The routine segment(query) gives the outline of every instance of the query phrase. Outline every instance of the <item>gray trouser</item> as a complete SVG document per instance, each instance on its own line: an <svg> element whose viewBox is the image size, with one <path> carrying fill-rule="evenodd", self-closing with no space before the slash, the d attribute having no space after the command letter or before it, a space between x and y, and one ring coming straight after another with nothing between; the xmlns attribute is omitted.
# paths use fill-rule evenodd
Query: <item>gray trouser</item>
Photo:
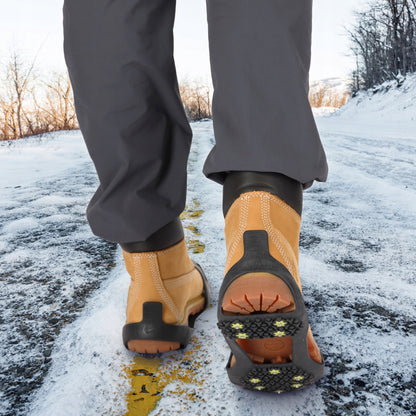
<svg viewBox="0 0 416 416"><path fill-rule="evenodd" d="M173 29L176 0L64 0L64 52L73 89L77 116L88 150L97 171L100 183L87 208L87 217L93 233L109 241L125 243L143 240L179 216L185 207L187 180L187 163L192 137L192 132L181 101L173 56ZM212 106L214 132L216 143L206 158L202 173L208 178L223 185L226 171L252 171L281 173L302 183L304 189L310 187L314 180L325 181L328 173L327 161L308 100L311 45L312 0L206 0L211 69L214 91Z"/></svg>

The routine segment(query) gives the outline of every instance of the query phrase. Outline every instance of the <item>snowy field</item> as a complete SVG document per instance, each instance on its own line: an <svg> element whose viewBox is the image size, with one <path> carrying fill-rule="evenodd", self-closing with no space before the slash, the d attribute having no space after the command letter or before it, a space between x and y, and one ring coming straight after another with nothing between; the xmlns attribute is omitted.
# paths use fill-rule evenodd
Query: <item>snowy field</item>
<svg viewBox="0 0 416 416"><path fill-rule="evenodd" d="M96 175L79 132L60 133L8 143L0 143L0 415L66 416L119 415L314 415L416 415L416 409L416 115L416 81L416 77L400 91L393 89L382 96L361 96L333 115L315 116L329 162L329 175L327 183L316 183L305 192L301 235L300 266L305 298L314 335L326 361L325 377L309 389L279 395L246 391L230 383L224 369L230 351L217 328L215 305L225 265L221 186L203 176L202 165L214 141L211 121L192 123L194 135L189 161L187 205L182 217L190 255L204 268L211 285L214 305L198 318L192 343L184 350L152 359L136 356L123 348L121 336L129 281L119 248L92 235L85 218L85 208L97 185Z"/></svg>

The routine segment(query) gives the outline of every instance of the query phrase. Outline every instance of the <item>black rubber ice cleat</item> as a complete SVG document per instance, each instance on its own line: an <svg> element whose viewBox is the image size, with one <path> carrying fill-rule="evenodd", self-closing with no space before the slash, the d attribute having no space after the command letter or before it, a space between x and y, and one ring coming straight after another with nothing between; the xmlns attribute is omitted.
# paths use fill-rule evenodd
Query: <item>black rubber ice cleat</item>
<svg viewBox="0 0 416 416"><path fill-rule="evenodd" d="M208 281L200 265L193 261L196 268L201 274L203 281L203 295L205 298L205 303L203 309L197 313L189 316L188 321L188 325L182 325L166 324L162 319L162 308L163 306L161 302L143 302L143 318L141 322L125 324L122 332L123 342L127 350L129 340L152 340L178 342L182 348L186 347L191 338L196 318L204 311L206 310L211 303L211 299Z"/></svg>
<svg viewBox="0 0 416 416"><path fill-rule="evenodd" d="M235 384L251 390L280 393L301 389L317 381L323 376L324 368L324 362L319 363L310 358L308 351L307 336L309 324L306 310L301 292L295 280L286 267L272 256L269 251L267 230L246 230L243 235L244 253L241 259L234 264L225 275L220 291L217 312L218 320L217 324L230 348L231 352L226 368L230 381ZM291 291L296 309L292 312L266 313L256 312L248 315L230 314L224 315L222 305L225 292L232 282L244 273L266 272L273 274L282 279ZM278 364L266 363L260 364L254 363L237 341L239 339L273 338L274 337L292 337L292 361ZM231 367L231 361L233 354L236 362Z"/></svg>

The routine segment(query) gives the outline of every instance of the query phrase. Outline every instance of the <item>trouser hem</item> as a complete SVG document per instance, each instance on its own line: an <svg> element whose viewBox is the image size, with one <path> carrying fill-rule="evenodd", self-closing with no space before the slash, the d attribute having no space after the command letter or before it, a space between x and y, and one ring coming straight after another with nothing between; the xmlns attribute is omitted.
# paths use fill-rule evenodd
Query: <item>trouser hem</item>
<svg viewBox="0 0 416 416"><path fill-rule="evenodd" d="M177 243L184 238L184 235L182 223L179 216L172 221L167 224L158 230L154 233L148 238L144 241L128 242L120 243L121 248L128 252L136 252L155 251L164 249L169 247Z"/></svg>

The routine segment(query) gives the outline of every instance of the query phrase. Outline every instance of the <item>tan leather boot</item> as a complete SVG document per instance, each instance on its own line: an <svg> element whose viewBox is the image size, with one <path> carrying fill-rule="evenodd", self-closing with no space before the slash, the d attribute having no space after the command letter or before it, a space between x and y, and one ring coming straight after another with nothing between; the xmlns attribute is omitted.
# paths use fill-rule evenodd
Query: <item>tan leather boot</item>
<svg viewBox="0 0 416 416"><path fill-rule="evenodd" d="M153 353L165 352L185 347L190 340L195 319L210 304L209 286L201 266L189 257L185 240L183 237L179 242L163 250L132 253L122 250L126 267L131 279L128 297L126 315L126 324L123 329L123 340L126 348L139 353Z"/></svg>
<svg viewBox="0 0 416 416"><path fill-rule="evenodd" d="M227 255L218 308L219 327L222 331L232 351L227 369L231 381L244 387L252 389L281 392L301 388L319 379L323 373L323 361L310 329L302 296L302 290L298 267L299 251L300 215L280 198L267 191L253 191L242 193L232 204L225 217L225 235Z"/></svg>

